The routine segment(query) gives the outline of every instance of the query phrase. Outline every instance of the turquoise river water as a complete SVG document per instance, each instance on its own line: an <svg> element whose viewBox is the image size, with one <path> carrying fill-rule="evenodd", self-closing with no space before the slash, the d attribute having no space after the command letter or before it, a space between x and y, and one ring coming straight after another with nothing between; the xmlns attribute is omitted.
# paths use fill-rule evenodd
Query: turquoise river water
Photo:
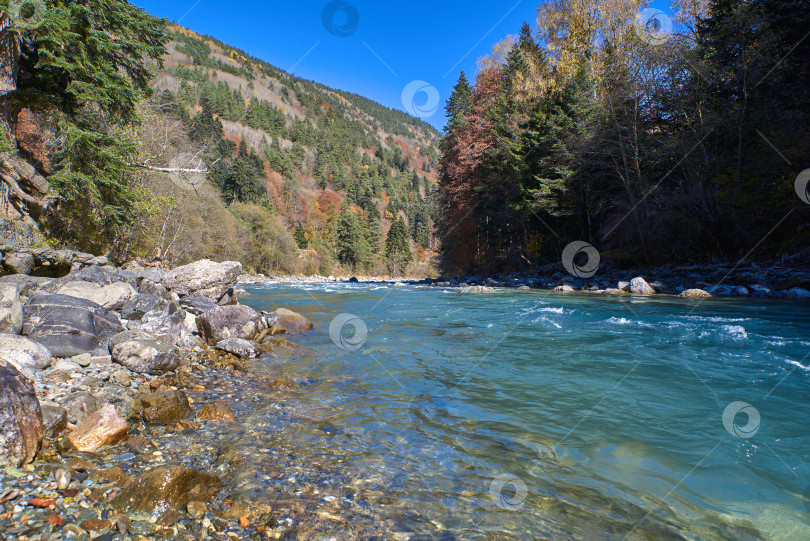
<svg viewBox="0 0 810 541"><path fill-rule="evenodd" d="M486 294L462 294L450 289L357 284L274 284L250 287L241 302L261 310L284 306L310 317L316 330L289 340L300 346L259 360L257 370L299 383L299 392L264 397L255 390L236 390L229 396L241 404L250 433L220 435L256 455L235 483L254 500L297 499L323 521L297 538L635 540L810 540L810 308L809 304L726 300L688 301L672 298L606 297L509 290Z"/></svg>

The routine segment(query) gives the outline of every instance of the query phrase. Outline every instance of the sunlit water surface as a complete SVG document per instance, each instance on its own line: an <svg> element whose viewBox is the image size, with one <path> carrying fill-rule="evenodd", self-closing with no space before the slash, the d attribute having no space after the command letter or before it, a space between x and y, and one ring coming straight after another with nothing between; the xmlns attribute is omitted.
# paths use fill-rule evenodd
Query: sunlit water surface
<svg viewBox="0 0 810 541"><path fill-rule="evenodd" d="M353 284L251 286L241 302L261 310L284 306L309 316L316 330L290 339L303 348L283 351L255 362L254 370L301 383L298 393L271 393L247 386L229 390L240 420L219 435L240 453L243 470L231 480L238 490L270 505L293 499L323 521L300 530L299 538L462 539L645 540L810 540L809 468L810 438L810 308L807 304L745 301L688 301L665 298L596 297L510 290L487 294L461 294L452 290ZM352 351L354 324L347 324L336 343L329 334L330 322L339 314L354 314L368 330L363 348ZM723 419L724 411L735 401L750 404L745 413Z"/></svg>

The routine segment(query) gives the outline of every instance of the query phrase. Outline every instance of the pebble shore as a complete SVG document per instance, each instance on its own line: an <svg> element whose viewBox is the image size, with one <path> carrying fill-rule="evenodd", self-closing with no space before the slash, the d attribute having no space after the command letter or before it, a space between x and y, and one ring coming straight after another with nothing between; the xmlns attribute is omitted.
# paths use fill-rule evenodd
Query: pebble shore
<svg viewBox="0 0 810 541"><path fill-rule="evenodd" d="M212 456L208 442L224 425L236 421L230 390L239 385L272 391L296 388L295 383L251 373L254 358L287 347L288 342L277 335L294 335L313 328L305 317L285 309L261 314L237 302L236 280L241 273L241 264L204 261L170 271L133 267L118 269L86 258L87 265L74 266L69 274L55 279L16 274L0 279L0 539L31 541L59 540L220 539L281 538L294 522L292 516L282 508L270 513L233 503L223 486L232 469L228 456Z"/></svg>
<svg viewBox="0 0 810 541"><path fill-rule="evenodd" d="M759 264L740 261L707 265L671 266L648 269L619 269L612 265L603 265L593 276L579 277L564 270L561 265L550 265L530 272L500 274L493 276L476 275L418 279L394 279L383 277L287 276L269 277L261 275L240 277L239 281L244 284L279 283L326 283L357 282L457 288L469 292L486 292L488 288L508 288L553 290L566 293L578 292L607 295L671 295L692 298L727 297L742 297L783 300L810 300L810 254L800 254L790 258L765 264Z"/></svg>

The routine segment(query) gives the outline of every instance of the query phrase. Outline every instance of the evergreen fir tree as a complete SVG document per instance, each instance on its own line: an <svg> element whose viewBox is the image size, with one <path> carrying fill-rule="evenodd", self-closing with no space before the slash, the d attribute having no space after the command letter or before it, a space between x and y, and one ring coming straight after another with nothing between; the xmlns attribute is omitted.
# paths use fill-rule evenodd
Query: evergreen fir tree
<svg viewBox="0 0 810 541"><path fill-rule="evenodd" d="M388 233L386 241L386 256L389 261L393 260L397 260L403 267L410 263L413 259L408 242L409 235L404 221L401 217L394 220Z"/></svg>

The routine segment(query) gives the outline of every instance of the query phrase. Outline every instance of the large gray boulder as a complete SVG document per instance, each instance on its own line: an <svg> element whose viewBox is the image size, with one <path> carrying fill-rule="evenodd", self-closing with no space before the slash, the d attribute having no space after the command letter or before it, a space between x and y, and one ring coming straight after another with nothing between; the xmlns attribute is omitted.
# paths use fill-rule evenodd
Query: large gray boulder
<svg viewBox="0 0 810 541"><path fill-rule="evenodd" d="M150 268L142 270L137 273L137 279L139 284L143 280L148 280L155 283L161 283L166 274L166 271L160 268L156 267L150 267Z"/></svg>
<svg viewBox="0 0 810 541"><path fill-rule="evenodd" d="M641 277L636 277L631 280L630 285L630 292L634 294L647 295L652 295L657 294L653 287L649 285L645 279Z"/></svg>
<svg viewBox="0 0 810 541"><path fill-rule="evenodd" d="M94 282L82 281L64 282L55 289L54 293L89 300L101 306L107 310L120 310L127 301L137 295L137 291L128 283L118 282L106 285L102 285Z"/></svg>
<svg viewBox="0 0 810 541"><path fill-rule="evenodd" d="M166 300L157 295L143 294L138 294L124 303L121 312L123 318L130 320L141 320L145 314L154 310L160 310L165 309L168 305Z"/></svg>
<svg viewBox="0 0 810 541"><path fill-rule="evenodd" d="M122 282L128 283L134 287L137 283L135 274L127 271L108 266L91 265L72 272L62 279L65 281L77 281L92 282L102 286L110 285L115 283Z"/></svg>
<svg viewBox="0 0 810 541"><path fill-rule="evenodd" d="M239 305L227 305L214 308L197 317L196 321L198 330L205 341L210 345L214 346L221 341L231 338L251 339L262 326L261 315L250 307Z"/></svg>
<svg viewBox="0 0 810 541"><path fill-rule="evenodd" d="M48 348L53 355L59 357L69 357L93 351L100 347L105 347L110 337L124 330L116 316L107 313L106 309L91 301L58 294L54 295L37 295L31 298L23 310L23 334Z"/></svg>
<svg viewBox="0 0 810 541"><path fill-rule="evenodd" d="M110 350L113 361L133 372L150 374L155 375L174 370L180 365L180 358L178 349L172 344L161 341L145 332L139 331L126 331L111 338L110 343Z"/></svg>
<svg viewBox="0 0 810 541"><path fill-rule="evenodd" d="M39 451L43 435L43 418L33 382L11 365L0 365L0 467L9 465L18 466L31 462Z"/></svg>
<svg viewBox="0 0 810 541"><path fill-rule="evenodd" d="M29 377L33 377L35 371L47 368L51 365L52 360L52 356L49 350L42 345L32 341L25 337L14 334L0 334L0 361L4 361L14 366L21 372Z"/></svg>
<svg viewBox="0 0 810 541"><path fill-rule="evenodd" d="M19 334L22 329L22 307L18 289L16 285L11 283L0 283L0 332L4 333Z"/></svg>
<svg viewBox="0 0 810 541"><path fill-rule="evenodd" d="M201 297L217 303L234 285L242 272L242 267L241 263L231 261L219 263L208 260L203 260L177 268L167 273L163 278L161 283L170 291L175 293L180 297L192 296Z"/></svg>

